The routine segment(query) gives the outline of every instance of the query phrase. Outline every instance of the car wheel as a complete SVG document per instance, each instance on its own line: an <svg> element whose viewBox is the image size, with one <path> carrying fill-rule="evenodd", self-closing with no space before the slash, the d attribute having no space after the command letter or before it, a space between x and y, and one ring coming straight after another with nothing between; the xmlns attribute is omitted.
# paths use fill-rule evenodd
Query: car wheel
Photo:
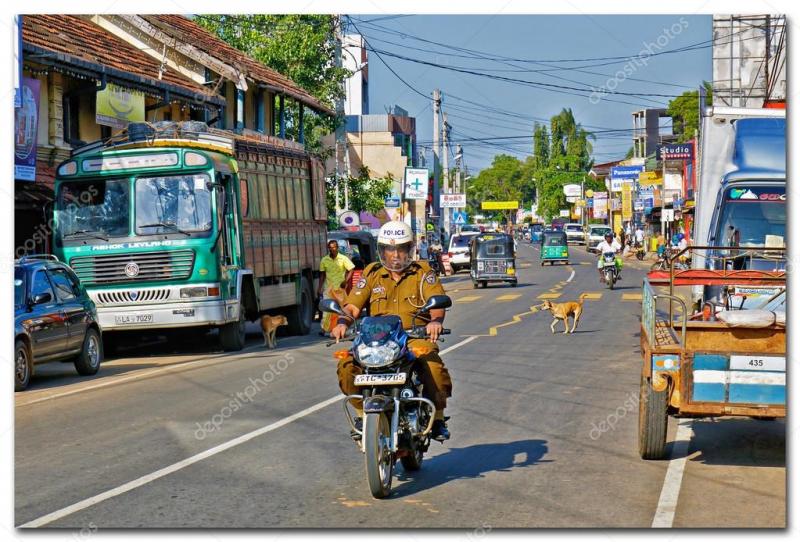
<svg viewBox="0 0 800 542"><path fill-rule="evenodd" d="M28 348L24 341L18 339L15 343L15 391L22 391L26 389L30 382L32 376L33 368L32 359Z"/></svg>
<svg viewBox="0 0 800 542"><path fill-rule="evenodd" d="M93 328L89 328L85 336L81 353L76 359L74 363L77 372L81 375L87 376L96 374L98 371L103 358L102 342L99 334L97 330Z"/></svg>

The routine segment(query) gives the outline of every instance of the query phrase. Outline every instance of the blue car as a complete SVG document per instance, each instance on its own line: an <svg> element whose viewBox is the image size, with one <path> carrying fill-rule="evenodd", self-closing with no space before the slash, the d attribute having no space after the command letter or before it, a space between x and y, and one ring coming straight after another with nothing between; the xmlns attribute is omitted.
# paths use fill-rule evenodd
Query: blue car
<svg viewBox="0 0 800 542"><path fill-rule="evenodd" d="M103 358L102 337L95 306L72 269L51 255L25 256L15 262L14 288L15 322L15 351L14 355L15 391L21 391L27 388L34 373L34 365L54 361L72 361L78 373L82 375L92 375L97 373Z"/></svg>

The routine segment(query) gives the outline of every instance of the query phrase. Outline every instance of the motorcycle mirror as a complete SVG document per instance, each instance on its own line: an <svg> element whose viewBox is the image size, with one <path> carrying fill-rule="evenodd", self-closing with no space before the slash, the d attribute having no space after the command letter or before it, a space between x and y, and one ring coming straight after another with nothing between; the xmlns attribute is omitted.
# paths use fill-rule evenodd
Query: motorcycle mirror
<svg viewBox="0 0 800 542"><path fill-rule="evenodd" d="M422 311L426 312L432 309L441 309L448 308L452 306L452 302L450 297L446 295L435 295L430 297L422 308Z"/></svg>
<svg viewBox="0 0 800 542"><path fill-rule="evenodd" d="M343 316L347 316L344 311L335 299L322 299L319 303L319 307L321 311L335 313Z"/></svg>

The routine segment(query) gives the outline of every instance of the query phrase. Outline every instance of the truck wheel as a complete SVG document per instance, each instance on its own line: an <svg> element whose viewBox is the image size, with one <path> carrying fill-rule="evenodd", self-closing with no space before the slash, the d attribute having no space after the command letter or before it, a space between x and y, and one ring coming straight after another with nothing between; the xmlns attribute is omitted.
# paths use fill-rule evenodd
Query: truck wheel
<svg viewBox="0 0 800 542"><path fill-rule="evenodd" d="M15 343L15 392L23 391L29 385L33 370L32 359L28 348L24 341L18 339Z"/></svg>
<svg viewBox="0 0 800 542"><path fill-rule="evenodd" d="M246 340L246 323L244 311L244 307L240 303L239 310L239 316L238 321L229 323L221 326L219 332L221 345L224 351L239 351L244 348Z"/></svg>
<svg viewBox="0 0 800 542"><path fill-rule="evenodd" d="M640 457L650 460L663 458L665 453L668 420L667 415L668 389L658 392L653 390L649 380L642 375L640 386L639 417L639 428L638 435Z"/></svg>
<svg viewBox="0 0 800 542"><path fill-rule="evenodd" d="M86 333L83 344L83 347L81 352L74 362L74 366L79 374L85 376L93 375L97 373L103 358L102 342L99 333L94 328L89 328Z"/></svg>
<svg viewBox="0 0 800 542"><path fill-rule="evenodd" d="M288 320L288 330L291 335L306 335L310 332L313 320L313 297L311 293L311 289L307 279L302 277L301 282L300 303L291 308L286 315Z"/></svg>

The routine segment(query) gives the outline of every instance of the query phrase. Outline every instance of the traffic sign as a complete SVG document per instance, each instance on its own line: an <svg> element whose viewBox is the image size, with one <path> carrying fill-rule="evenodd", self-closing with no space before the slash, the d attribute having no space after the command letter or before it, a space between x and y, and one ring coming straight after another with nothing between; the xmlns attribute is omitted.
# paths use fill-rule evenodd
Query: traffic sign
<svg viewBox="0 0 800 542"><path fill-rule="evenodd" d="M453 225L467 225L467 213L464 211L455 211L453 214Z"/></svg>

